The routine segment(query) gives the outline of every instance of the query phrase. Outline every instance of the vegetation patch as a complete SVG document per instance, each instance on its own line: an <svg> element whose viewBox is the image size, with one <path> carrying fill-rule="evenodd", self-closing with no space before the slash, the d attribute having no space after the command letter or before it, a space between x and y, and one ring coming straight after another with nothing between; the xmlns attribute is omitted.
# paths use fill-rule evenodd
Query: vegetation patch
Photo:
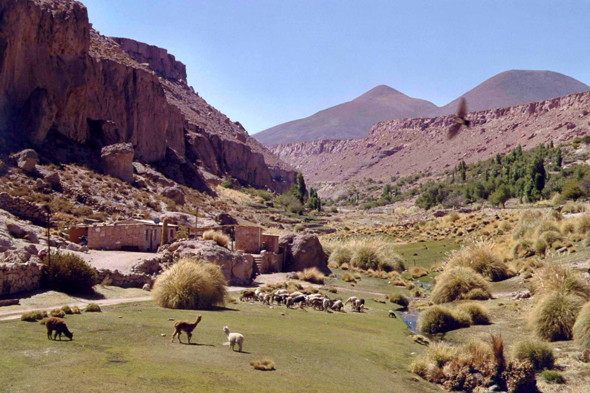
<svg viewBox="0 0 590 393"><path fill-rule="evenodd" d="M584 350L590 350L590 303L586 303L582 308L577 318L573 328L574 338L576 344Z"/></svg>
<svg viewBox="0 0 590 393"><path fill-rule="evenodd" d="M308 268L301 272L297 272L297 276L299 280L305 281L316 284L325 284L325 275L316 267Z"/></svg>
<svg viewBox="0 0 590 393"><path fill-rule="evenodd" d="M490 319L488 311L485 306L477 303L466 303L458 306L457 310L466 314L470 317L472 325L490 325Z"/></svg>
<svg viewBox="0 0 590 393"><path fill-rule="evenodd" d="M500 281L509 277L507 265L503 261L494 249L495 245L490 241L479 241L468 245L452 253L447 262L450 267L463 267L470 268L492 281Z"/></svg>
<svg viewBox="0 0 590 393"><path fill-rule="evenodd" d="M460 267L454 267L444 271L436 280L436 284L431 294L431 302L438 304L464 299L478 299L485 300L491 298L488 282L479 274L470 268Z"/></svg>
<svg viewBox="0 0 590 393"><path fill-rule="evenodd" d="M41 320L48 317L48 315L46 311L42 311L36 310L21 315L21 321L34 322Z"/></svg>
<svg viewBox="0 0 590 393"><path fill-rule="evenodd" d="M255 370L266 371L271 371L276 370L274 361L267 359L262 359L264 360L254 361L250 362L250 364Z"/></svg>
<svg viewBox="0 0 590 393"><path fill-rule="evenodd" d="M214 241L220 246L227 248L230 242L230 238L226 235L221 232L217 231L209 230L204 232L202 236L203 240L210 240Z"/></svg>
<svg viewBox="0 0 590 393"><path fill-rule="evenodd" d="M44 285L57 291L68 293L91 293L94 287L97 283L97 272L82 258L72 253L65 253L61 252L56 254L51 254L50 261L46 258L42 268L42 281Z"/></svg>
<svg viewBox="0 0 590 393"><path fill-rule="evenodd" d="M573 326L584 302L579 297L567 295L557 292L553 292L541 300L541 301L534 309L531 314L529 322L532 328L538 337L548 341L571 340L573 336Z"/></svg>
<svg viewBox="0 0 590 393"><path fill-rule="evenodd" d="M100 306L98 304L94 303L89 303L84 310L86 312L100 312L102 311Z"/></svg>
<svg viewBox="0 0 590 393"><path fill-rule="evenodd" d="M523 361L525 360L529 361L535 370L552 369L554 366L554 356L553 351L550 345L542 341L532 340L524 340L516 343L513 348L513 358Z"/></svg>
<svg viewBox="0 0 590 393"><path fill-rule="evenodd" d="M452 330L470 326L470 322L469 318L462 315L449 308L442 306L432 306L421 312L418 319L417 326L418 330L423 333L432 334L445 333Z"/></svg>

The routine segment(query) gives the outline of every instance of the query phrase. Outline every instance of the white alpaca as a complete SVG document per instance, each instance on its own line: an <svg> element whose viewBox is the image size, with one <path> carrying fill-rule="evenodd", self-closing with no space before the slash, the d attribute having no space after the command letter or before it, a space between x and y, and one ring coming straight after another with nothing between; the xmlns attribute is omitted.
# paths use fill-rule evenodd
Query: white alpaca
<svg viewBox="0 0 590 393"><path fill-rule="evenodd" d="M353 306L354 304L358 298L355 296L351 297L350 297L345 301L344 305L351 303Z"/></svg>
<svg viewBox="0 0 590 393"><path fill-rule="evenodd" d="M239 352L242 352L242 346L244 341L244 337L242 334L236 333L231 333L228 327L226 325L223 329L227 336L228 337L230 350L234 350L234 347L236 343L239 345Z"/></svg>

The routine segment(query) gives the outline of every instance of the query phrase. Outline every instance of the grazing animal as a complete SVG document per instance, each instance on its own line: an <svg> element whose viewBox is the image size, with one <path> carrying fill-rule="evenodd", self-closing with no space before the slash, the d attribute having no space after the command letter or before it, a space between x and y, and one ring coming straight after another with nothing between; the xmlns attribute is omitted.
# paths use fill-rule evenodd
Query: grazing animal
<svg viewBox="0 0 590 393"><path fill-rule="evenodd" d="M353 297L349 297L345 302L344 305L349 304L349 303L354 304L354 303L358 298L355 296L351 296Z"/></svg>
<svg viewBox="0 0 590 393"><path fill-rule="evenodd" d="M54 337L53 335L53 340L56 340L58 335L61 342L62 333L71 340L73 339L73 333L69 331L65 322L65 321L60 318L56 317L51 317L47 319L45 324L47 329L47 335L48 339L52 339L52 333L55 332Z"/></svg>
<svg viewBox="0 0 590 393"><path fill-rule="evenodd" d="M329 298L325 298L323 301L323 307L325 312L329 312L329 308L330 308L332 302L331 301Z"/></svg>
<svg viewBox="0 0 590 393"><path fill-rule="evenodd" d="M365 301L364 299L356 299L352 304L353 311L354 310L358 312L361 312L364 307Z"/></svg>
<svg viewBox="0 0 590 393"><path fill-rule="evenodd" d="M336 300L332 305L332 309L336 311L341 311L344 305L342 301L343 300Z"/></svg>
<svg viewBox="0 0 590 393"><path fill-rule="evenodd" d="M234 350L234 349L236 342L239 346L239 352L242 352L242 346L244 341L244 337L242 334L236 333L231 333L227 325L223 329L223 330L226 334L229 341L230 350Z"/></svg>
<svg viewBox="0 0 590 393"><path fill-rule="evenodd" d="M199 314L195 322L191 323L187 321L179 321L175 323L175 332L173 333L171 342L173 342L177 335L179 343L182 343L180 337L182 331L186 332L188 337L188 342L190 345L193 331L197 326L203 317Z"/></svg>
<svg viewBox="0 0 590 393"><path fill-rule="evenodd" d="M299 308L303 309L306 304L306 297L303 295L292 298L294 299L293 300L293 304L299 304Z"/></svg>
<svg viewBox="0 0 590 393"><path fill-rule="evenodd" d="M287 308L291 308L293 306L294 302L292 297L288 297L286 300L286 306Z"/></svg>
<svg viewBox="0 0 590 393"><path fill-rule="evenodd" d="M393 310L389 310L389 317L392 318L397 318L397 317L394 311Z"/></svg>
<svg viewBox="0 0 590 393"><path fill-rule="evenodd" d="M459 107L458 112L455 119L455 123L450 127L448 134L448 139L453 139L459 132L463 126L470 127L470 121L465 119L466 114L467 110L466 102L464 98L462 98Z"/></svg>
<svg viewBox="0 0 590 393"><path fill-rule="evenodd" d="M249 300L254 300L256 295L255 296L255 292L251 290L245 290L240 297L241 302L242 301Z"/></svg>

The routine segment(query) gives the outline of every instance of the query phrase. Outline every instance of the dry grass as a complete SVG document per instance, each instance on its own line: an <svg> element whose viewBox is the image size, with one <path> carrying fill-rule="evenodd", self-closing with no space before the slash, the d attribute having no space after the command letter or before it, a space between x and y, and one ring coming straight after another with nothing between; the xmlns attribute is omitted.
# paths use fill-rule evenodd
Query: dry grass
<svg viewBox="0 0 590 393"><path fill-rule="evenodd" d="M226 235L221 232L217 231L209 230L204 232L202 236L203 240L212 240L214 241L220 246L227 248L230 242L230 238Z"/></svg>
<svg viewBox="0 0 590 393"><path fill-rule="evenodd" d="M348 248L343 246L339 246L334 248L330 255L329 259L329 263L334 265L335 269L345 263L351 264L350 263L352 256L352 251Z"/></svg>
<svg viewBox="0 0 590 393"><path fill-rule="evenodd" d="M590 232L590 214L586 213L576 218L574 222L575 222L575 231L580 234L586 234L589 230Z"/></svg>
<svg viewBox="0 0 590 393"><path fill-rule="evenodd" d="M554 263L548 264L541 268L535 271L533 278L533 289L535 293L546 294L554 291L564 295L571 295L580 297L586 300L590 300L590 287L585 282L581 274L576 273L570 268L564 265Z"/></svg>
<svg viewBox="0 0 590 393"><path fill-rule="evenodd" d="M577 345L583 350L590 350L590 303L586 303L582 308L577 318L573 328L574 339Z"/></svg>
<svg viewBox="0 0 590 393"><path fill-rule="evenodd" d="M470 317L472 325L490 325L490 320L489 313L486 307L482 305L477 303L472 302L470 303L465 303L458 306L457 310L466 314Z"/></svg>
<svg viewBox="0 0 590 393"><path fill-rule="evenodd" d="M527 360L532 364L534 369L538 371L545 369L550 369L554 367L554 360L555 360L551 346L544 342L531 339L516 342L513 348L512 353L513 358L521 360Z"/></svg>
<svg viewBox="0 0 590 393"><path fill-rule="evenodd" d="M204 263L194 259L187 258L181 260L159 276L154 284L152 296L160 306L168 308L197 309L206 309L215 306L223 306L227 293L226 287L227 283L223 274L219 266L208 263Z"/></svg>
<svg viewBox="0 0 590 393"><path fill-rule="evenodd" d="M342 281L347 282L357 283L356 282L356 280L353 275L347 272L346 272L341 276Z"/></svg>
<svg viewBox="0 0 590 393"><path fill-rule="evenodd" d="M370 239L357 239L331 240L323 241L322 245L333 250L328 261L334 265L339 264L341 268L346 265L351 265L360 269L366 270L371 269L375 270L404 272L405 268L403 258L395 252L395 245L393 242L375 238Z"/></svg>
<svg viewBox="0 0 590 393"><path fill-rule="evenodd" d="M301 272L301 271L296 273L299 280L305 281L316 284L325 284L325 275L316 267L308 268Z"/></svg>
<svg viewBox="0 0 590 393"><path fill-rule="evenodd" d="M491 241L478 241L467 245L456 251L452 252L447 261L448 267L463 267L470 268L493 281L500 281L509 277L507 266L502 259L494 249L496 245Z"/></svg>
<svg viewBox="0 0 590 393"><path fill-rule="evenodd" d="M89 303L84 310L86 312L100 312L102 311L100 306L98 304L94 303Z"/></svg>
<svg viewBox="0 0 590 393"><path fill-rule="evenodd" d="M548 341L571 340L573 336L573 327L579 312L584 302L578 297L565 295L558 292L553 292L542 299L534 308L529 318L529 324L538 337Z"/></svg>
<svg viewBox="0 0 590 393"><path fill-rule="evenodd" d="M409 269L410 276L415 279L427 276L429 274L427 269L426 269L422 267L415 266Z"/></svg>
<svg viewBox="0 0 590 393"><path fill-rule="evenodd" d="M451 309L443 306L432 306L420 312L417 324L418 330L423 333L432 334L444 333L453 330L470 326L469 317L465 318L465 315L458 313Z"/></svg>
<svg viewBox="0 0 590 393"><path fill-rule="evenodd" d="M388 300L392 303L400 305L402 308L407 309L410 303L407 297L404 295L400 293L392 293L388 295L386 295L386 299Z"/></svg>
<svg viewBox="0 0 590 393"><path fill-rule="evenodd" d="M65 313L65 312L60 309L52 309L49 314L53 317L64 318L66 314Z"/></svg>
<svg viewBox="0 0 590 393"><path fill-rule="evenodd" d="M274 361L267 359L262 359L264 360L250 362L250 364L255 370L266 371L271 371L276 370Z"/></svg>
<svg viewBox="0 0 590 393"><path fill-rule="evenodd" d="M455 268L446 269L441 275L437 277L436 283L431 294L431 302L438 304L464 299L485 298L489 299L491 296L488 282L479 274L470 268L460 267L453 267ZM472 290L476 292L471 294Z"/></svg>
<svg viewBox="0 0 590 393"><path fill-rule="evenodd" d="M34 311L28 312L22 315L21 316L21 321L34 322L38 320L42 320L43 318L47 318L48 316L47 312L45 311L35 310L37 311Z"/></svg>

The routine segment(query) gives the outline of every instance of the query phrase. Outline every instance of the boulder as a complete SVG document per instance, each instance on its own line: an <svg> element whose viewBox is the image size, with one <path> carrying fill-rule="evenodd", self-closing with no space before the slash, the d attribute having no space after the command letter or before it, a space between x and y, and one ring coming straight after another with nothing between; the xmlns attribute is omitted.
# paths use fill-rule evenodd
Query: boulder
<svg viewBox="0 0 590 393"><path fill-rule="evenodd" d="M253 259L250 260L241 254L232 252L213 241L182 241L174 243L167 249L173 253L175 260L185 257L194 257L220 266L226 279L230 285L248 285L251 283L253 271Z"/></svg>
<svg viewBox="0 0 590 393"><path fill-rule="evenodd" d="M229 214L225 213L220 213L215 217L215 221L220 225L237 225L238 223L236 219Z"/></svg>
<svg viewBox="0 0 590 393"><path fill-rule="evenodd" d="M58 188L61 187L61 180L59 174L56 172L52 172L45 175L43 180L54 188Z"/></svg>
<svg viewBox="0 0 590 393"><path fill-rule="evenodd" d="M185 195L183 191L180 187L176 186L172 186L174 187L168 187L163 190L163 195L171 199L180 205L184 205L185 203Z"/></svg>
<svg viewBox="0 0 590 393"><path fill-rule="evenodd" d="M162 270L160 264L160 259L156 257L155 258L151 258L143 260L134 265L131 270L134 272L140 273L151 274L158 273Z"/></svg>
<svg viewBox="0 0 590 393"><path fill-rule="evenodd" d="M133 172L134 166L133 168L134 149L132 143L120 143L104 147L101 151L101 158L102 168L105 173L118 178L126 182L132 184L134 181Z"/></svg>
<svg viewBox="0 0 590 393"><path fill-rule="evenodd" d="M23 249L17 249L15 250L8 250L1 254L0 255L0 263L24 263L28 262L31 257L30 253Z"/></svg>
<svg viewBox="0 0 590 393"><path fill-rule="evenodd" d="M308 234L298 235L291 234L289 235L280 236L279 241L279 246L285 249L285 259L283 267L283 271L301 271L307 268L317 267L321 271L326 274L330 274L331 272L327 265L328 257L324 252L320 242L317 236Z"/></svg>
<svg viewBox="0 0 590 393"><path fill-rule="evenodd" d="M36 151L31 149L27 149L13 155L13 159L14 158L18 167L24 171L29 173L34 171L39 160Z"/></svg>

